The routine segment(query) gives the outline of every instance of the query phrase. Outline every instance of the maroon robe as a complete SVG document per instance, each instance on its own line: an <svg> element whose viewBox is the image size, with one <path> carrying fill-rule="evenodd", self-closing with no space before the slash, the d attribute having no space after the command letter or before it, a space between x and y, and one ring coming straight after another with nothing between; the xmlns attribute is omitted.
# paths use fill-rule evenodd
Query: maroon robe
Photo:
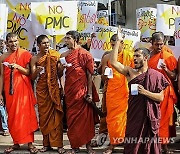
<svg viewBox="0 0 180 154"><path fill-rule="evenodd" d="M82 146L83 145L88 143L95 135L95 118L94 111L91 105L92 104L87 103L84 98L86 96L87 92L88 85L87 74L87 69L92 74L94 70L94 62L92 57L91 54L84 49L82 48L78 48L70 53L66 58L67 63L71 63L72 65L71 67L67 67L66 70L65 91L65 100L67 108L67 122L68 130L67 134L72 148L77 148ZM98 100L94 100L94 102L99 100L97 99Z"/></svg>
<svg viewBox="0 0 180 154"><path fill-rule="evenodd" d="M127 122L125 140L125 144L124 153L127 154L159 154L161 149L160 145L160 141L158 138L159 129L160 121L160 102L157 102L150 99L145 96L140 94L136 95L131 95L131 92L129 95L128 105L127 118ZM133 79L128 83L130 91L131 91L131 84L140 84L146 89L154 93L158 93L165 89L168 85L169 84L165 77L159 72L153 69L148 69L148 71L147 72L140 75Z"/></svg>

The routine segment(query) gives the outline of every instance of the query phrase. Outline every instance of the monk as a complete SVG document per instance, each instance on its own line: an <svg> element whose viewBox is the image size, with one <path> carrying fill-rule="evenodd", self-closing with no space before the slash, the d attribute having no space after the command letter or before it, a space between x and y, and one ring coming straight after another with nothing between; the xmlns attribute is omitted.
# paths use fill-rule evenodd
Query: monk
<svg viewBox="0 0 180 154"><path fill-rule="evenodd" d="M9 147L10 148L5 149L4 153L9 153L20 148L19 144L23 144L28 143L28 148L31 153L37 153L38 149L33 146L32 142L34 142L34 131L38 129L38 125L34 106L36 103L35 97L32 88L30 77L30 69L29 65L32 55L27 51L19 48L19 43L17 34L13 33L8 33L6 37L6 44L9 50L0 57L1 68L0 77L0 97L1 103L3 100L2 92L4 88L6 101L6 105L8 116L8 123L9 131L13 140L14 145ZM12 71L13 82L9 79Z"/></svg>
<svg viewBox="0 0 180 154"><path fill-rule="evenodd" d="M39 48L40 52L35 56L32 57L31 64L32 79L35 80L38 76L38 79L36 87L36 92L38 108L39 116L39 121L40 129L43 135L43 145L44 147L39 151L44 152L45 152L52 149L52 147L58 147L58 153L64 153L65 151L63 148L63 122L62 124L63 113L60 96L60 90L58 82L58 61L60 57L60 54L56 51L49 49L50 46L48 37L45 35L41 35L37 37L37 44Z"/></svg>
<svg viewBox="0 0 180 154"><path fill-rule="evenodd" d="M104 154L109 153L107 154L112 153L112 152L116 145L121 144L115 140L117 139L115 138L122 138L122 140L125 136L126 121L127 116L126 114L128 106L128 88L127 81L124 75L123 75L119 73L113 68L109 62L110 58L110 53L106 55L105 55L102 60L102 68L103 72L105 72L105 68L110 67L108 68L112 68L113 72L113 78L109 78L107 82L106 100L107 114L106 120L107 122L108 131L110 138L110 145L104 153ZM119 61L125 65L132 66L133 62L132 60L133 58L133 54L129 52L127 58L125 59L123 55L123 51L118 54L118 61ZM117 40L117 34L115 34L111 37L110 42L113 48ZM123 49L119 48L119 52Z"/></svg>
<svg viewBox="0 0 180 154"><path fill-rule="evenodd" d="M92 57L90 53L78 45L79 39L79 33L76 31L68 31L65 36L65 43L69 50L61 54L61 57L65 57L67 64L65 65L66 69L65 76L66 74L65 85L65 101L67 109L67 122L68 130L67 134L69 139L72 150L67 153L74 153L79 150L79 147L86 144L87 152L91 154L95 153L90 145L91 140L95 135L95 113L92 107L91 102L95 102L99 101L97 95L96 91L91 89L94 87L92 83L92 75L94 71L94 62Z"/></svg>
<svg viewBox="0 0 180 154"><path fill-rule="evenodd" d="M156 70L152 69L148 69L148 62L150 51L145 48L139 48L135 50L134 55L134 63L135 69L124 65L118 62L118 53L119 49L122 45L122 37L119 37L119 39L116 43L115 47L111 53L110 61L112 66L120 73L124 75L127 79L129 88L129 94L127 116L127 120L125 136L124 141L123 139L125 145L124 150L124 154L160 154L160 145L158 141L158 136L160 116L160 103L164 98L164 89L168 86L168 82L164 76ZM122 139L118 139L116 140L122 141Z"/></svg>
<svg viewBox="0 0 180 154"><path fill-rule="evenodd" d="M173 84L172 84L176 78L177 61L175 57L169 52L166 51L168 50L163 50L164 44L164 34L161 32L154 32L156 33L152 34L152 45L151 58L149 59L148 66L162 73L166 78L170 84L166 89L164 92L164 100L162 101L160 106L161 110L161 114L160 129L159 136L162 138L163 142L162 148L167 154L169 151L167 146L168 140L170 137L174 137L176 136L176 132L174 124L173 114L174 110L174 105L177 101L177 98L174 89ZM159 62L159 59L163 59L163 62ZM161 64L158 64L158 62L160 63Z"/></svg>
<svg viewBox="0 0 180 154"><path fill-rule="evenodd" d="M105 68L106 64L105 60L104 59L105 55L109 54L109 52L105 52L102 57L101 63L100 64L98 68L98 73L101 74L101 80L103 83L103 90L102 94L103 93L102 99L101 103L102 101L102 111L104 114L105 115L107 115L106 100L106 98L107 84L108 80L106 76L104 76L103 72L104 74L103 68ZM101 117L100 120L99 134L103 133L107 134L108 132L107 127L106 116L105 117Z"/></svg>

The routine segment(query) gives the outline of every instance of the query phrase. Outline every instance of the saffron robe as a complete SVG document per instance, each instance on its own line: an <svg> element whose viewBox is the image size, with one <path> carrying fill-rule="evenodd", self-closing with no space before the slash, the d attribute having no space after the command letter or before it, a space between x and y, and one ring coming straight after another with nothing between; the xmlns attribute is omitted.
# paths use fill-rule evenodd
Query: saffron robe
<svg viewBox="0 0 180 154"><path fill-rule="evenodd" d="M16 69L13 70L13 76L14 74L13 83L13 88L14 92L13 95L9 95L10 79L10 73L11 71L9 67L5 66L4 67L4 88L6 100L6 104L8 116L8 123L9 131L12 137L14 144L23 144L31 142L35 141L34 140L34 131L38 129L38 125L34 106L36 104L36 100L32 88L30 77L22 74ZM28 51L19 48L18 50L14 52L4 60L4 62L15 63L25 68L30 61L31 57L32 57L30 53Z"/></svg>
<svg viewBox="0 0 180 154"><path fill-rule="evenodd" d="M44 67L45 71L45 73L44 73L39 76L36 88L36 93L38 106L39 116L39 121L40 129L43 135L43 145L45 146L58 147L62 147L63 145L63 122L62 124L63 113L60 96L60 91L58 82L57 67L57 63L60 56L58 52L53 50L49 50L49 52L38 60L37 65L40 66Z"/></svg>
<svg viewBox="0 0 180 154"><path fill-rule="evenodd" d="M160 120L160 102L157 102L150 99L145 96L140 94L136 95L132 95L129 92L128 109L127 114L127 118L126 133L124 141L125 144L124 151L125 154L161 154L160 149L161 151L160 145L158 141L159 126ZM138 76L133 79L128 83L129 87L129 91L131 91L131 84L138 84L142 85L145 89L154 93L159 93L167 87L169 83L163 75L157 71L153 69L148 69L148 71Z"/></svg>
<svg viewBox="0 0 180 154"><path fill-rule="evenodd" d="M115 139L119 138L123 139L125 137L125 133L127 117L128 99L129 92L128 87L128 83L126 77L118 72L108 63L108 65L113 71L113 78L109 79L108 80L107 90L106 95L106 99L107 115L106 119L107 123L108 131L110 138L110 143L115 145L120 143ZM119 53L118 57L118 61L122 63L123 63L123 53ZM133 59L130 59L126 65L131 66L133 66Z"/></svg>
<svg viewBox="0 0 180 154"><path fill-rule="evenodd" d="M91 105L92 104L87 103L84 98L87 94L88 83L87 76L87 70L92 74L93 74L94 68L94 62L92 57L90 53L84 49L83 48L79 48L74 50L65 57L67 62L72 64L72 66L66 68L66 74L65 72L66 77L65 84L65 100L67 108L67 122L68 130L67 134L72 148L77 148L90 142L91 140L95 135L95 113ZM95 98L92 100L95 102L99 101L97 97Z"/></svg>
<svg viewBox="0 0 180 154"><path fill-rule="evenodd" d="M175 128L173 132L171 131L170 126L173 126L173 119L174 105L177 101L177 99L172 83L171 79L167 76L166 72L161 69L158 69L157 66L159 59L164 59L164 61L168 69L171 71L175 70L177 67L177 61L173 55L169 52L162 50L161 52L157 54L152 56L149 60L148 65L149 67L154 69L162 73L166 78L170 84L166 89L164 92L164 100L162 101L160 106L161 110L161 114L160 129L159 135L165 140L169 137L174 137L175 135L174 136ZM162 141L165 143L168 141Z"/></svg>

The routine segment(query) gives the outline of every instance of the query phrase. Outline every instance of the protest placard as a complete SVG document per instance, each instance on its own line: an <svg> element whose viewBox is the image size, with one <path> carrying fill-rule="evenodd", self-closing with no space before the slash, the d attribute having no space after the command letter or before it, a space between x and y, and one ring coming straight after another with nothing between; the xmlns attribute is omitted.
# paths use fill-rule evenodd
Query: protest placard
<svg viewBox="0 0 180 154"><path fill-rule="evenodd" d="M61 1L59 2L32 2L31 5L31 18L33 23L32 26L34 35L46 34L49 35L63 35L67 32L71 30L77 30L77 10L78 12L77 5L77 1Z"/></svg>
<svg viewBox="0 0 180 154"><path fill-rule="evenodd" d="M149 7L143 7L145 8L140 8L136 10L137 27L137 29L141 31L141 35L143 39L144 38L151 37L151 36L156 30L156 17L157 9Z"/></svg>

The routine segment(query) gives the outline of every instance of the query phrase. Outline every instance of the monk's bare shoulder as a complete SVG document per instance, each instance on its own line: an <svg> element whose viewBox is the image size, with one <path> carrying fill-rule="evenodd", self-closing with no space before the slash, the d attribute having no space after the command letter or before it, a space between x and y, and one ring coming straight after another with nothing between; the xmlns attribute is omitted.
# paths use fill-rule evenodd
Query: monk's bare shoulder
<svg viewBox="0 0 180 154"><path fill-rule="evenodd" d="M38 56L39 55L36 55L32 57L31 60L32 63L37 63L39 59Z"/></svg>
<svg viewBox="0 0 180 154"><path fill-rule="evenodd" d="M6 52L4 53L0 56L0 62L2 62L12 53Z"/></svg>
<svg viewBox="0 0 180 154"><path fill-rule="evenodd" d="M69 54L69 50L64 52L60 55L60 58L65 57Z"/></svg>

